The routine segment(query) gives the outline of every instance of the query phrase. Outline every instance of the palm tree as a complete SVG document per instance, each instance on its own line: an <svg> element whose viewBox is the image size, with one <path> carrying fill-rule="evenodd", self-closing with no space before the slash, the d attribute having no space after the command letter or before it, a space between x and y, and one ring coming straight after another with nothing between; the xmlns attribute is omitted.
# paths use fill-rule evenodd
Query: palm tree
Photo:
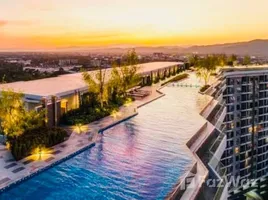
<svg viewBox="0 0 268 200"><path fill-rule="evenodd" d="M87 72L83 72L82 75L85 82L87 83L89 92L92 93L96 94L98 97L98 98L101 108L103 108L104 104L104 102L107 102L108 96L107 86L106 79L106 69L102 69L101 67L98 67L98 69L96 73L92 73L90 74Z"/></svg>

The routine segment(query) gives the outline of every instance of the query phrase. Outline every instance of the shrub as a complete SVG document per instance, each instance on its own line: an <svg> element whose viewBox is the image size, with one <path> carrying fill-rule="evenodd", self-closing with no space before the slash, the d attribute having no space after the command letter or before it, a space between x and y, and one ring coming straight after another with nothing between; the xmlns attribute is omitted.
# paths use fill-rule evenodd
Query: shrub
<svg viewBox="0 0 268 200"><path fill-rule="evenodd" d="M159 76L158 78L157 76L154 80L154 84L158 83L160 80Z"/></svg>
<svg viewBox="0 0 268 200"><path fill-rule="evenodd" d="M190 74L182 73L184 74L180 74L170 80L170 82L174 82L179 81L188 77L189 75Z"/></svg>
<svg viewBox="0 0 268 200"><path fill-rule="evenodd" d="M183 73L184 74L180 74L173 78L161 84L162 85L164 85L170 82L176 82L186 78L190 75L189 74Z"/></svg>
<svg viewBox="0 0 268 200"><path fill-rule="evenodd" d="M102 108L101 109L99 105L94 106L96 107L92 107L89 105L83 105L79 108L74 110L71 110L63 115L61 119L60 123L66 125L86 124L87 124L101 119L110 115L114 110L118 110L120 106L122 106L125 102L126 98L118 98L116 103L110 103Z"/></svg>
<svg viewBox="0 0 268 200"><path fill-rule="evenodd" d="M150 86L154 83L152 81L148 81L147 86Z"/></svg>
<svg viewBox="0 0 268 200"><path fill-rule="evenodd" d="M55 128L39 127L39 128L35 128L30 130L26 130L23 134L15 137L9 137L7 141L11 144L10 145L11 152L15 159L18 160L30 155L33 151L35 149L42 146L43 147L51 147L64 141L67 136L67 132L63 129L54 127Z"/></svg>
<svg viewBox="0 0 268 200"><path fill-rule="evenodd" d="M204 85L204 86L200 88L200 92L204 92L211 86L209 85Z"/></svg>

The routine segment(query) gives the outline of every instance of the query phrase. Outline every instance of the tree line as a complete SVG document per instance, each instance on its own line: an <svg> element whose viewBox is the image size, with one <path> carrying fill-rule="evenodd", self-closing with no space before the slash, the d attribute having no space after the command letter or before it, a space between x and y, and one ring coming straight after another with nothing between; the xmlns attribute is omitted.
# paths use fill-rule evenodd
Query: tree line
<svg viewBox="0 0 268 200"><path fill-rule="evenodd" d="M195 68L196 71L196 75L200 77L203 81L204 83L203 90L209 87L209 82L211 77L215 72L218 66L234 66L237 60L237 56L236 55L232 55L228 56L224 54L216 55L210 55L200 56L196 54L195 54L188 56L188 61L190 66ZM246 66L251 64L251 59L248 55L243 58L242 65Z"/></svg>
<svg viewBox="0 0 268 200"><path fill-rule="evenodd" d="M3 62L5 61L0 61L0 76L2 80L0 80L1 81L5 83L7 83L19 81L26 81L40 79L45 78L54 77L65 74L67 74L69 73L61 69L57 71L53 72L40 72L39 70L31 69L24 69L22 65L18 64Z"/></svg>

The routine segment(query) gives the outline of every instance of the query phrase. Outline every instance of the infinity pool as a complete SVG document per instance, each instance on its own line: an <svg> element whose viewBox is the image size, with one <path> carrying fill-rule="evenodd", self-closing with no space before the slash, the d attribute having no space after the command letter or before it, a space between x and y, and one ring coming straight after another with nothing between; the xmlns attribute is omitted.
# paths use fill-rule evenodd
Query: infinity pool
<svg viewBox="0 0 268 200"><path fill-rule="evenodd" d="M163 199L172 189L177 182L179 178L191 164L193 161L190 153L185 144L189 139L200 127L204 122L203 118L196 113L207 101L207 99L197 94L198 88L187 88L167 87L162 90L167 95L139 109L139 115L104 132L96 146L50 169L20 184L0 195L0 199L12 200L19 199L45 199L50 200L55 199L59 200L78 199L114 199L118 200L123 199L144 199L148 200L153 199Z"/></svg>

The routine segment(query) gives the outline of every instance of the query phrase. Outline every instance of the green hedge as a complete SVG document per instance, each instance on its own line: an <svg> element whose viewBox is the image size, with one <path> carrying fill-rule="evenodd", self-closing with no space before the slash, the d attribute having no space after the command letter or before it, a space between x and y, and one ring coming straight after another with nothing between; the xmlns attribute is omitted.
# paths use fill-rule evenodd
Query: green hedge
<svg viewBox="0 0 268 200"><path fill-rule="evenodd" d="M89 108L87 111L79 109L72 110L62 116L61 120L61 124L68 125L85 124L98 120L107 116L110 115L111 111L108 109L106 109L98 111L98 110L93 108Z"/></svg>
<svg viewBox="0 0 268 200"><path fill-rule="evenodd" d="M160 80L160 78L158 77L156 77L153 82L154 82L154 84L158 83Z"/></svg>
<svg viewBox="0 0 268 200"><path fill-rule="evenodd" d="M172 82L176 82L186 78L190 75L186 73L182 73L184 74L179 74L175 77L161 84L162 86L168 83Z"/></svg>
<svg viewBox="0 0 268 200"><path fill-rule="evenodd" d="M111 104L107 105L103 108L102 109L98 106L94 107L92 107L89 105L84 105L77 109L71 110L64 114L61 118L61 119L60 123L66 125L86 124L99 120L105 117L110 115L112 112L116 110L117 111L121 105L123 105L125 101L123 99L122 101L118 101L118 104Z"/></svg>
<svg viewBox="0 0 268 200"><path fill-rule="evenodd" d="M189 74L185 73L181 74L180 74L170 80L170 82L174 82L179 81L183 79L188 78Z"/></svg>
<svg viewBox="0 0 268 200"><path fill-rule="evenodd" d="M51 147L64 141L67 136L67 132L63 129L54 127L55 128L40 127L38 128L37 128L25 131L22 135L16 137L8 138L8 142L10 143L10 149L12 154L16 160L19 160L30 155L34 150L35 149L39 147Z"/></svg>

